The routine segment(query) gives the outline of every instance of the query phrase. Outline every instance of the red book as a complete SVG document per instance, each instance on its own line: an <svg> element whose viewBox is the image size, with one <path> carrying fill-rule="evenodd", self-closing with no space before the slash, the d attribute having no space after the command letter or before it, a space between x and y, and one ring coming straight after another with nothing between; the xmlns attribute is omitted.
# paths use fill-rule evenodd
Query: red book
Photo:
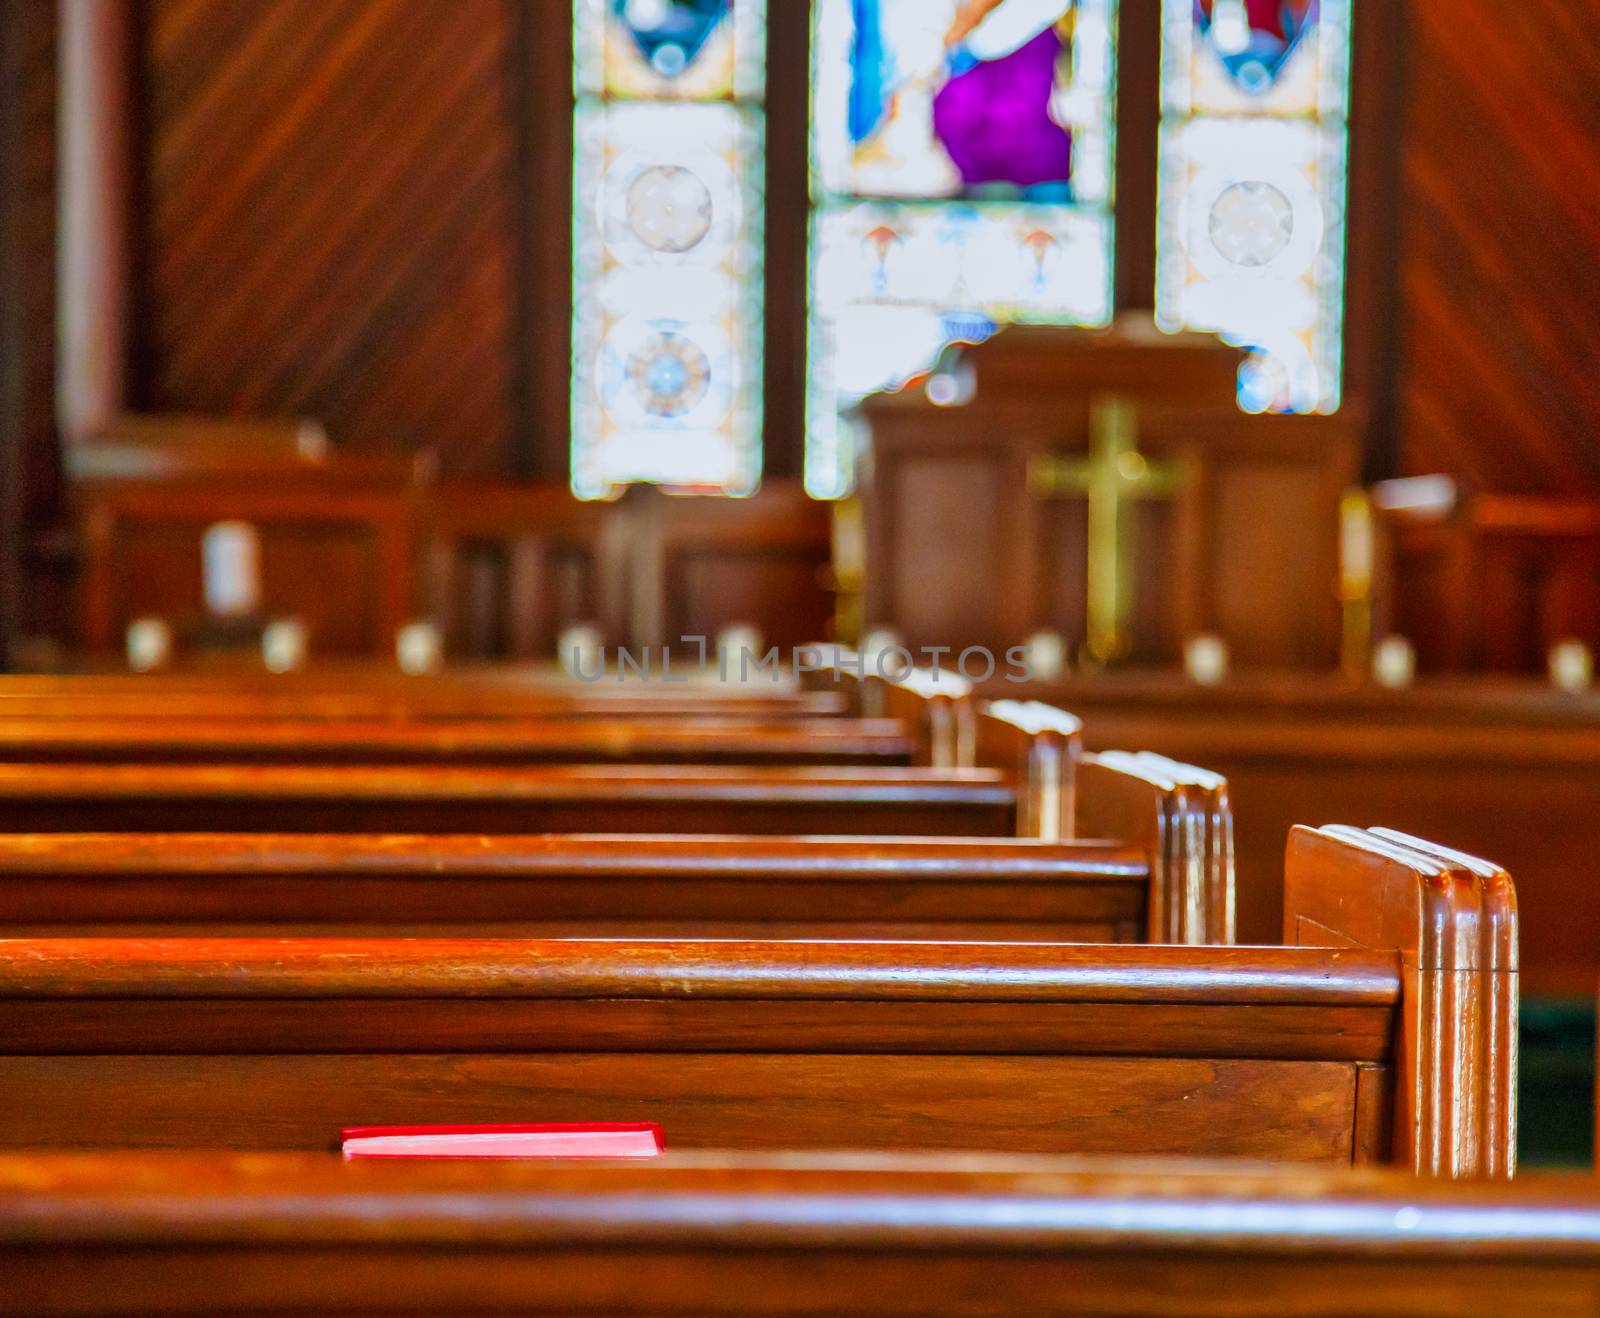
<svg viewBox="0 0 1600 1318"><path fill-rule="evenodd" d="M659 1156L664 1148L660 1127L652 1123L557 1123L551 1124L351 1127L341 1130L344 1158L647 1158Z"/></svg>

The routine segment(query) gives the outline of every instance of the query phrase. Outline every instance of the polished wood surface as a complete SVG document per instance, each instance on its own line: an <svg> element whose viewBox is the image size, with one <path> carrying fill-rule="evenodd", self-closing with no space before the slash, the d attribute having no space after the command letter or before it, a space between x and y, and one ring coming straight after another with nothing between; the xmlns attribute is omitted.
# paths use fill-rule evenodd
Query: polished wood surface
<svg viewBox="0 0 1600 1318"><path fill-rule="evenodd" d="M1520 673L1545 675L1552 646L1573 640L1600 649L1600 501L1591 497L1484 494L1452 480L1456 492L1453 505L1379 512L1380 552L1375 632L1405 636L1416 648L1419 669L1426 673ZM1373 494L1381 506L1381 486Z"/></svg>
<svg viewBox="0 0 1600 1318"><path fill-rule="evenodd" d="M1204 631L1223 635L1238 663L1324 669L1338 662L1340 617L1336 602L1338 509L1341 494L1359 476L1354 427L1346 418L1243 417L1236 405L1237 353L1208 338L1156 335L1130 318L1101 333L1016 326L965 352L977 389L967 406L938 407L920 386L870 398L860 409L872 432L872 463L862 491L868 530L867 623L893 627L914 646L988 646L998 657L1045 626L1076 640L1084 638L1088 560L1084 496L1039 496L1030 483L1030 466L1058 454L1080 458L1089 446L1094 405L1109 395L1136 405L1140 452L1151 462L1175 462L1183 477L1173 499L1144 501L1124 514L1138 522L1134 615L1129 621L1132 655L1144 662L1175 662L1187 637Z"/></svg>
<svg viewBox="0 0 1600 1318"><path fill-rule="evenodd" d="M1285 942L1398 947L1406 983L1401 1060L1395 1076L1395 1144L1410 1151L1414 1167L1431 1174L1509 1176L1515 1167L1519 990L1516 893L1509 876L1493 864L1390 830L1362 830L1336 826L1317 830L1301 827L1291 833L1285 864ZM1461 1065L1466 1057L1482 1059L1484 1066Z"/></svg>
<svg viewBox="0 0 1600 1318"><path fill-rule="evenodd" d="M917 938L1109 942L1154 941L1147 920L1150 855L1130 846L968 840L522 836L66 835L0 836L0 934L381 934L471 933L522 936Z"/></svg>
<svg viewBox="0 0 1600 1318"><path fill-rule="evenodd" d="M1020 688L1028 694L1081 715L1089 748L1145 747L1218 771L1227 778L1234 809L1237 857L1238 938L1246 942L1275 942L1283 930L1281 868L1285 839L1293 825L1343 819L1389 826L1495 859L1515 876L1520 906L1523 972L1528 993L1588 998L1600 976L1600 901L1581 877L1593 867L1589 825L1600 789L1600 698L1593 693L1571 695L1536 682L1436 679L1402 691L1349 687L1334 679L1288 674L1239 675L1221 687L1199 687L1176 674L1132 671ZM1018 688L996 683L993 693L1015 696Z"/></svg>
<svg viewBox="0 0 1600 1318"><path fill-rule="evenodd" d="M847 1154L678 1154L649 1165L426 1162L349 1164L326 1154L14 1154L0 1158L0 1257L12 1302L40 1315L241 1311L280 1314L363 1310L381 1292L387 1311L425 1313L500 1313L1115 1314L1133 1318L1341 1318L1354 1310L1400 1318L1498 1318L1511 1312L1586 1318L1600 1305L1600 1185L1587 1176L1524 1177L1509 1185L1442 1184L1379 1171L1314 1172L1058 1159Z"/></svg>
<svg viewBox="0 0 1600 1318"><path fill-rule="evenodd" d="M45 763L288 764L427 764L650 763L841 765L858 764L907 765L915 745L898 721L832 718L771 721L680 717L626 721L613 718L547 721L435 721L419 724L343 720L277 721L150 719L10 719L0 701L0 761Z"/></svg>
<svg viewBox="0 0 1600 1318"><path fill-rule="evenodd" d="M85 829L151 832L316 832L462 833L593 832L1014 836L1016 791L1000 771L849 767L545 765L522 768L422 766L184 765L76 765L0 763L0 828L16 832L59 832Z"/></svg>
<svg viewBox="0 0 1600 1318"><path fill-rule="evenodd" d="M200 483L102 482L78 492L83 561L80 594L80 645L93 655L111 655L123 649L126 626L137 617L156 616L173 625L179 646L204 615L201 540L208 526L234 518L254 525L261 535L260 602L266 617L297 617L306 625L311 651L342 655L392 653L396 631L414 615L416 589L412 495L406 487L342 489L332 482L294 489L269 477L249 482Z"/></svg>
<svg viewBox="0 0 1600 1318"><path fill-rule="evenodd" d="M1371 1099L1361 1091L1364 1068L1392 1069L1401 983L1393 951L943 943L600 941L61 939L0 942L0 1140L9 1146L325 1148L348 1122L660 1119L674 1147L864 1147L1199 1154L1341 1164L1390 1158L1390 1147L1365 1140Z"/></svg>
<svg viewBox="0 0 1600 1318"><path fill-rule="evenodd" d="M434 621L455 659L521 660L552 657L564 628L595 626L607 645L628 647L636 658L670 645L681 670L729 626L752 627L761 640L755 663L775 644L784 653L823 634L830 620L828 506L809 499L798 482L773 480L748 499L685 498L638 490L613 503L580 503L563 482L418 485L409 466L335 452L324 464L257 456L255 470L190 471L181 452L163 463L159 447L129 478L82 481L76 497L84 554L80 610L82 647L101 658L117 653L128 621L150 615L185 625L202 612L200 539L208 526L223 519L247 520L262 533L263 610L270 616L299 616L308 624L312 655L391 655L396 628L415 617Z"/></svg>
<svg viewBox="0 0 1600 1318"><path fill-rule="evenodd" d="M531 1109L552 1120L636 1120L659 1104L677 1120L675 1140L772 1148L776 1121L783 1145L836 1146L844 1129L869 1146L1185 1153L1356 1163L1391 1161L1435 1176L1509 1177L1516 1165L1517 934L1512 881L1492 864L1392 832L1297 829L1285 865L1286 948L1244 948L955 942L74 938L0 940L0 1137L16 1145L212 1144L318 1148L354 1104L367 1124L436 1120L505 1121ZM1023 1119L1000 1095L1050 1091L1049 1119Z"/></svg>
<svg viewBox="0 0 1600 1318"><path fill-rule="evenodd" d="M1600 281L1600 225L1589 202L1600 165L1600 148L1589 109L1600 86L1600 36L1557 0L1538 0L1509 9L1491 0L1457 0L1445 6L1413 0L1406 5L1407 30L1396 143L1400 159L1390 221L1400 232L1400 265L1393 307L1399 315L1395 376L1402 469L1408 474L1451 471L1498 493L1593 494L1600 486L1600 458L1592 442L1600 410L1585 367L1600 355L1600 331L1585 294ZM1570 76L1547 76L1558 65ZM1492 45L1492 64L1480 57Z"/></svg>
<svg viewBox="0 0 1600 1318"><path fill-rule="evenodd" d="M661 716L771 718L845 714L847 697L837 686L802 692L780 674L772 679L725 683L690 670L688 682L647 681L612 670L601 680L576 682L553 663L454 664L436 674L408 675L383 663L321 661L300 672L270 675L248 665L204 666L147 674L103 670L62 675L6 675L0 682L0 718L194 719L231 720L382 719L386 721Z"/></svg>

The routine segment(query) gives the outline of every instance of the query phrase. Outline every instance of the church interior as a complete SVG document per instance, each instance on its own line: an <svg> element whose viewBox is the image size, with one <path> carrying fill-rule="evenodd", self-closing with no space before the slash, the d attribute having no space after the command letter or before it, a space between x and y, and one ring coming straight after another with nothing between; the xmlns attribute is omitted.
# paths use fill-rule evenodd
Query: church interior
<svg viewBox="0 0 1600 1318"><path fill-rule="evenodd" d="M0 1311L36 1314L740 1314L1499 1315L1600 1313L1595 1037L1600 967L1600 393L1600 29L1582 4L1497 0L0 0Z"/></svg>

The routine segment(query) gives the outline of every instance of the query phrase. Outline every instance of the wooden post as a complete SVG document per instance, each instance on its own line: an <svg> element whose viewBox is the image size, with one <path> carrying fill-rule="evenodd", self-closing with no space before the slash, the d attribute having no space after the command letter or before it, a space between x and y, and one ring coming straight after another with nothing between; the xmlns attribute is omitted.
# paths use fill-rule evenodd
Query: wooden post
<svg viewBox="0 0 1600 1318"><path fill-rule="evenodd" d="M128 0L59 0L57 418L62 440L67 449L104 427L124 409L127 400L128 216L130 173L132 7Z"/></svg>

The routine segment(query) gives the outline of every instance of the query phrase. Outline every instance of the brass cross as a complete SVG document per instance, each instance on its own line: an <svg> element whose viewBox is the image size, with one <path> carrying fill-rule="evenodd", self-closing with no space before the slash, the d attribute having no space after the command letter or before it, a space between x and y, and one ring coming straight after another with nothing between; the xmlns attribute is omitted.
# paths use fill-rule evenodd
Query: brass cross
<svg viewBox="0 0 1600 1318"><path fill-rule="evenodd" d="M1087 596L1085 649L1091 662L1107 663L1126 657L1132 646L1130 631L1134 603L1137 523L1125 505L1134 500L1171 497L1181 484L1182 470L1178 463L1153 464L1138 451L1135 407L1124 398L1107 397L1096 400L1091 409L1089 456L1083 457L1037 456L1028 463L1029 491L1040 498L1067 493L1083 493L1087 500Z"/></svg>

